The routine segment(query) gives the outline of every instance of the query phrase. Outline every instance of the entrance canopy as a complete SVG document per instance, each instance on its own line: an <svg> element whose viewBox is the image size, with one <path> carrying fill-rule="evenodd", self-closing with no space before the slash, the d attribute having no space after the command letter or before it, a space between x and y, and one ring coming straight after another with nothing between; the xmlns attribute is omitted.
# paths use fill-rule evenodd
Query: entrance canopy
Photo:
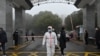
<svg viewBox="0 0 100 56"><path fill-rule="evenodd" d="M30 0L11 0L12 3L14 7L18 8L22 8L26 10L28 10L32 8L33 6L33 5Z"/></svg>
<svg viewBox="0 0 100 56"><path fill-rule="evenodd" d="M74 2L78 0L76 0L11 0L14 7L20 8L20 7L26 10L28 10L32 8L34 6L43 4L52 3L62 3L69 4L73 4L76 3Z"/></svg>
<svg viewBox="0 0 100 56"><path fill-rule="evenodd" d="M75 5L77 7L82 8L86 6L86 5L90 5L95 4L93 3L97 0L76 0Z"/></svg>
<svg viewBox="0 0 100 56"><path fill-rule="evenodd" d="M63 3L70 4L74 4L76 0L31 0L31 1L35 7L35 5L39 5L49 3Z"/></svg>

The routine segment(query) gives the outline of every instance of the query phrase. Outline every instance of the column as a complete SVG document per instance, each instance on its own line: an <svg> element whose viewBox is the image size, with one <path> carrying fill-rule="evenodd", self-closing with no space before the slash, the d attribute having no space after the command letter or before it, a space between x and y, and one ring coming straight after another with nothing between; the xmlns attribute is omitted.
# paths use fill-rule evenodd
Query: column
<svg viewBox="0 0 100 56"><path fill-rule="evenodd" d="M25 15L24 17L25 13L25 10L23 10L20 8L15 8L15 29L18 29L19 33L20 37L21 36L25 35L25 30L24 19ZM25 38L21 37L19 39L19 44L22 44L23 43Z"/></svg>
<svg viewBox="0 0 100 56"><path fill-rule="evenodd" d="M96 6L97 12L96 10L97 14L97 23L100 28L100 0L96 0Z"/></svg>
<svg viewBox="0 0 100 56"><path fill-rule="evenodd" d="M7 43L7 48L11 47L13 44L12 31L13 33L13 25L12 14L12 10L11 3L10 2L12 1L4 0L0 0L0 27L1 27L6 31L7 35L8 42Z"/></svg>
<svg viewBox="0 0 100 56"><path fill-rule="evenodd" d="M84 29L86 29L88 31L89 35L89 37L94 37L95 33L95 5L90 6L88 5L84 8L83 9L83 25Z"/></svg>

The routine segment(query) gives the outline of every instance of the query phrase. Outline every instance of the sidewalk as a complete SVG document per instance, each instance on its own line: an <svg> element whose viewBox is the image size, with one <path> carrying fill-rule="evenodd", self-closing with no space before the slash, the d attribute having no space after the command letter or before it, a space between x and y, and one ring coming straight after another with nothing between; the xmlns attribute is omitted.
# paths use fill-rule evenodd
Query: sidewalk
<svg viewBox="0 0 100 56"><path fill-rule="evenodd" d="M73 40L69 40L72 42L79 45L83 45L86 52L100 52L100 50L96 48L96 45L92 45L92 44L85 45L83 41Z"/></svg>

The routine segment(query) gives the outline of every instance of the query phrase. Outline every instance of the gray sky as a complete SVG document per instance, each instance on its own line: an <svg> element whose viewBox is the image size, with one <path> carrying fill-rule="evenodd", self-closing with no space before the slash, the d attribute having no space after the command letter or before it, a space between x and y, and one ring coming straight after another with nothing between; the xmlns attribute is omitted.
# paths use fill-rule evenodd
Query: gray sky
<svg viewBox="0 0 100 56"><path fill-rule="evenodd" d="M38 6L34 6L31 10L26 10L26 13L28 13L32 15L38 14L40 11L50 11L54 14L58 14L59 16L64 18L68 15L75 11L76 11L80 10L78 9L73 5L70 4L70 5L62 3L48 3L46 4L42 4Z"/></svg>

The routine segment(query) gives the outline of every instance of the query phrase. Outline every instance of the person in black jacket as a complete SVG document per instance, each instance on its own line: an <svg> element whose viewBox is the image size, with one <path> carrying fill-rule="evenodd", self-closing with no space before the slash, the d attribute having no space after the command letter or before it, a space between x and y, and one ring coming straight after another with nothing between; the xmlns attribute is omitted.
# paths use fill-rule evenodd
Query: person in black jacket
<svg viewBox="0 0 100 56"><path fill-rule="evenodd" d="M5 44L7 41L7 37L6 32L2 29L4 28L0 28L0 45L2 48L3 52L3 56L6 56L5 48Z"/></svg>
<svg viewBox="0 0 100 56"><path fill-rule="evenodd" d="M84 38L85 40L85 44L88 45L88 34L87 30L85 30L85 34Z"/></svg>
<svg viewBox="0 0 100 56"><path fill-rule="evenodd" d="M59 40L60 47L61 51L61 55L64 56L64 50L66 47L66 36L65 29L66 28L62 27Z"/></svg>
<svg viewBox="0 0 100 56"><path fill-rule="evenodd" d="M32 41L34 41L34 33L32 31L31 35L32 37Z"/></svg>
<svg viewBox="0 0 100 56"><path fill-rule="evenodd" d="M15 42L15 46L18 46L18 40L19 36L18 31L17 29L13 34L13 39Z"/></svg>
<svg viewBox="0 0 100 56"><path fill-rule="evenodd" d="M26 41L28 41L28 35L29 35L27 31L26 33Z"/></svg>
<svg viewBox="0 0 100 56"><path fill-rule="evenodd" d="M100 28L98 27L97 26L95 35L97 48L100 49Z"/></svg>

